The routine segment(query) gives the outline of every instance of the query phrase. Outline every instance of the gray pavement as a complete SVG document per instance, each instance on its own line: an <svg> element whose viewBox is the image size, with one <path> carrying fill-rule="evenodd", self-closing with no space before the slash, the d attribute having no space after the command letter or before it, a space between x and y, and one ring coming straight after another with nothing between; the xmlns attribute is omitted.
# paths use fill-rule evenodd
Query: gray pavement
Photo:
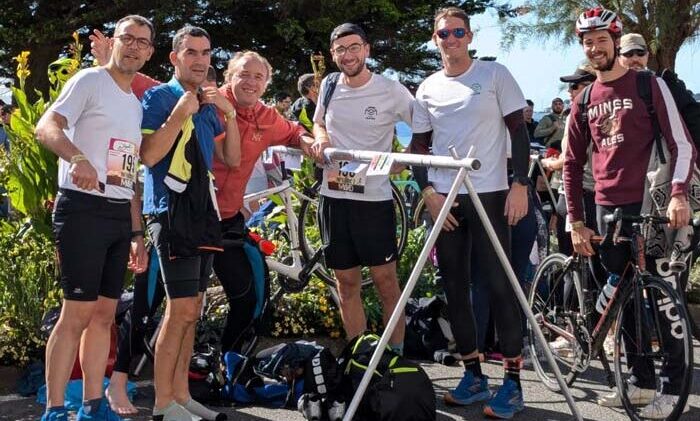
<svg viewBox="0 0 700 421"><path fill-rule="evenodd" d="M515 420L571 420L572 416L563 396L549 391L538 381L533 371L525 369L521 375L527 409L516 416ZM587 372L577 380L572 389L572 393L585 420L616 421L628 420L624 410L605 408L596 404L595 400L599 395L607 393L609 389L603 385L603 372L599 362L594 362ZM426 362L422 365L434 383L434 388L438 398L438 420L475 420L484 419L479 404L469 407L447 407L442 402L442 397L447 390L456 386L461 377L462 368L456 366L450 367ZM31 398L25 398L15 395L0 396L0 420L26 421L39 419L43 409ZM304 420L300 413L292 410L257 407L219 408L229 415L229 420L255 421L260 420L288 421ZM700 420L700 344L695 342L694 361L695 359L694 384L689 401L690 411L682 416L683 420ZM138 382L139 396L136 402L141 412L131 420L149 420L150 408L153 396L152 382L148 381ZM493 379L492 384L495 389L502 376L502 369L500 363L485 363L482 368L486 375Z"/></svg>

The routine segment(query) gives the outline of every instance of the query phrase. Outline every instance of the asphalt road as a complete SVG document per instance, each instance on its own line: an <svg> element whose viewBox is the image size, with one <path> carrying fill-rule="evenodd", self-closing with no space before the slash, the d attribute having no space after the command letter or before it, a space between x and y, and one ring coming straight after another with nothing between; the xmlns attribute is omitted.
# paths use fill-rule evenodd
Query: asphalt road
<svg viewBox="0 0 700 421"><path fill-rule="evenodd" d="M515 416L515 420L536 420L540 421L569 420L573 419L563 396L549 391L538 381L534 372L526 369L521 374L526 406L526 410ZM587 372L577 380L572 389L572 394L583 417L587 420L616 421L628 420L624 410L604 408L596 404L595 400L599 395L607 393L609 389L603 385L603 372L599 363L595 362ZM456 366L450 367L428 362L421 364L433 381L438 400L438 420L473 420L484 419L480 404L469 407L447 407L442 402L442 395L451 388L455 387L461 378L462 368ZM15 395L0 396L0 420L24 421L38 420L44 409L31 398L25 398ZM291 410L255 407L243 408L219 408L229 415L229 420L255 421L260 420L289 421L304 420L299 412ZM693 389L689 401L690 411L682 416L683 420L700 420L700 344L695 341L694 356L695 364ZM136 402L141 412L132 420L150 420L150 407L153 401L153 390L151 381L138 382L139 390L139 397ZM494 389L502 376L501 364L496 363L487 363L482 366L485 374L498 381L491 381Z"/></svg>

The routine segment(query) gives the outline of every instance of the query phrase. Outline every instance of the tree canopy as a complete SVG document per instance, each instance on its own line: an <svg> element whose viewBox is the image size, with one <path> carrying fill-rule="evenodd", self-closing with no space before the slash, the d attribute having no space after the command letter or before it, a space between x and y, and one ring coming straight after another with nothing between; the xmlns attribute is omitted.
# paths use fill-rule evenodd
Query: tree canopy
<svg viewBox="0 0 700 421"><path fill-rule="evenodd" d="M525 16L521 18L503 20L504 42L505 46L512 46L519 42L554 40L563 44L578 42L574 31L575 21L579 13L588 8L600 6L617 12L623 23L625 33L638 33L644 36L650 49L649 67L655 70L665 68L674 69L676 56L682 45L695 40L700 26L700 0L533 0L517 10Z"/></svg>
<svg viewBox="0 0 700 421"><path fill-rule="evenodd" d="M294 92L298 75L312 71L309 57L312 52L320 52L325 55L330 70L329 34L336 25L347 21L359 24L366 30L371 41L372 67L381 70L390 69L396 72L401 80L409 85L417 83L427 75L440 67L439 56L436 51L430 51L426 44L432 33L433 15L438 8L453 5L461 7L470 14L482 13L487 7L499 8L494 0L469 0L455 1L433 0L200 0L118 0L114 1L100 0L17 0L4 3L0 23L0 76L11 76L15 67L11 59L25 49L31 51L30 70L34 76L28 80L27 84L46 92L49 83L44 76L48 64L56 59L63 46L69 43L71 33L76 30L80 32L85 51L89 51L88 33L97 28L111 35L115 21L128 14L140 14L152 20L156 28L156 50L144 71L157 78L166 79L172 72L168 59L172 36L176 30L186 24L201 26L211 33L215 67L222 70L233 51L255 50L268 58L275 70L272 89L284 89Z"/></svg>

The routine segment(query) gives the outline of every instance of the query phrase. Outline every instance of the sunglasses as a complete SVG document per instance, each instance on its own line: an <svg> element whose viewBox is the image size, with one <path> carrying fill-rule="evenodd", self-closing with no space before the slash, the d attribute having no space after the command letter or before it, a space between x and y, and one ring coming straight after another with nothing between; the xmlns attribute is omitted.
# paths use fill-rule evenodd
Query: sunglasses
<svg viewBox="0 0 700 421"><path fill-rule="evenodd" d="M573 91L577 90L580 87L578 86L585 87L589 85L588 83L580 82L571 82L573 83L569 83L569 89L571 89Z"/></svg>
<svg viewBox="0 0 700 421"><path fill-rule="evenodd" d="M626 58L630 58L634 56L641 57L643 57L647 55L647 50L636 49L621 54Z"/></svg>
<svg viewBox="0 0 700 421"><path fill-rule="evenodd" d="M467 32L467 28L456 28L454 29L441 29L436 31L435 34L441 39L447 39L451 33L455 38L459 39L464 38Z"/></svg>

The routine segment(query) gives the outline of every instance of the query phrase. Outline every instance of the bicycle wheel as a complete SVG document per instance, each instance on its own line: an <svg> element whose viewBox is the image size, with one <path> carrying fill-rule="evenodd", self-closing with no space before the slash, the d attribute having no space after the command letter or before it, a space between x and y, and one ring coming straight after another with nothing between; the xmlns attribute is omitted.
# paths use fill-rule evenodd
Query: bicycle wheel
<svg viewBox="0 0 700 421"><path fill-rule="evenodd" d="M319 224L319 209L321 209L323 197L317 194L311 201L307 200L303 200L299 213L299 224L298 228L300 247L305 260L311 259L322 244L322 230ZM398 256L397 261L401 256L407 240L408 232L408 221L403 196L392 182L392 196L396 217L396 232ZM314 273L320 278L333 287L335 287L335 279L331 272L325 265L325 259L320 259L320 265ZM363 286L372 283L366 268L363 268Z"/></svg>
<svg viewBox="0 0 700 421"><path fill-rule="evenodd" d="M574 368L577 361L577 351L579 347L577 343L565 340L556 330L557 329L573 334L577 328L575 321L580 319L579 314L584 299L581 287L580 275L575 270L576 266L567 262L567 256L558 253L549 256L541 263L536 272L529 294L529 305L547 341L567 385L573 384L579 372ZM527 330L530 353L535 372L547 388L558 393L560 388L553 371L545 355L541 344L537 340L532 325L528 322Z"/></svg>
<svg viewBox="0 0 700 421"><path fill-rule="evenodd" d="M614 366L616 384L623 404L628 415L632 420L642 420L652 418L673 421L679 418L686 404L692 381L693 353L690 326L686 309L675 290L665 280L652 276L643 276L640 288L631 288L624 297L616 318ZM653 389L657 391L651 404L635 402L635 396L630 396L629 387L632 383L641 388ZM674 408L668 413L664 413L663 408Z"/></svg>
<svg viewBox="0 0 700 421"><path fill-rule="evenodd" d="M417 228L424 225L426 226L429 233L432 228L434 224L432 217L428 211L423 198L420 197L414 209L414 212L412 216L412 227Z"/></svg>

